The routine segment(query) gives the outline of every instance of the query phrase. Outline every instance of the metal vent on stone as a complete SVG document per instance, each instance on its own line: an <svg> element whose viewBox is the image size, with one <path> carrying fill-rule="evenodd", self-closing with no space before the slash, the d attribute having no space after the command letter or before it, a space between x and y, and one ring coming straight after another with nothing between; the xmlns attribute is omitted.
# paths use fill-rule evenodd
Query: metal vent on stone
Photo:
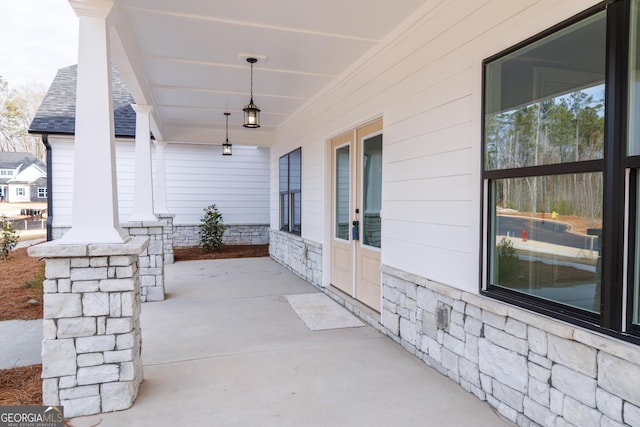
<svg viewBox="0 0 640 427"><path fill-rule="evenodd" d="M449 326L450 318L450 307L446 305L440 303L436 309L436 324L438 329L448 330Z"/></svg>

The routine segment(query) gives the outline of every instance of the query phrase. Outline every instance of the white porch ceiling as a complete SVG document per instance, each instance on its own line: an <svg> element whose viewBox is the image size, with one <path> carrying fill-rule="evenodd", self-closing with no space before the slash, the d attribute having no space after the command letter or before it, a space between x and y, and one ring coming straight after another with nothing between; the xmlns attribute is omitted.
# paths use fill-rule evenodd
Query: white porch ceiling
<svg viewBox="0 0 640 427"><path fill-rule="evenodd" d="M159 138L170 141L220 143L224 140L225 111L231 112L228 139L235 144L270 145L273 132L290 115L331 82L422 5L423 0L182 0L117 0L109 19L114 29L112 33L112 56L137 102L154 105L152 132ZM250 69L246 56L255 56L260 60L254 66L254 101L261 110L261 129L246 129L242 127L243 115L242 109L249 101Z"/></svg>

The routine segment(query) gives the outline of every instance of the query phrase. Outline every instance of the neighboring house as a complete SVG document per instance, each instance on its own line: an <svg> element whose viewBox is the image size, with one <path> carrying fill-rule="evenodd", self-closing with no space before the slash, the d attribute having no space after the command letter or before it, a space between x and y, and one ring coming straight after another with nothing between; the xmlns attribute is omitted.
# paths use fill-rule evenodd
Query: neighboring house
<svg viewBox="0 0 640 427"><path fill-rule="evenodd" d="M47 180L46 165L30 153L18 152L0 152L0 201L7 202L47 202Z"/></svg>
<svg viewBox="0 0 640 427"><path fill-rule="evenodd" d="M172 140L163 147L166 159L166 206L156 210L156 214L174 214L174 245L179 246L195 246L199 245L198 228L204 208L215 203L222 214L227 230L224 241L240 244L268 242L269 201L268 187L269 173L269 149L265 147L251 147L234 145L232 156L221 156L221 145L204 145ZM52 238L56 239L62 236L71 224L72 208L71 202L74 152L76 76L78 66L74 65L59 70L30 126L30 133L46 135L52 160L50 165L52 205L49 214L52 219ZM125 224L133 212L135 161L135 146L136 114L131 106L134 102L118 70L112 67L114 121L116 144L119 220ZM152 150L154 172L157 144Z"/></svg>

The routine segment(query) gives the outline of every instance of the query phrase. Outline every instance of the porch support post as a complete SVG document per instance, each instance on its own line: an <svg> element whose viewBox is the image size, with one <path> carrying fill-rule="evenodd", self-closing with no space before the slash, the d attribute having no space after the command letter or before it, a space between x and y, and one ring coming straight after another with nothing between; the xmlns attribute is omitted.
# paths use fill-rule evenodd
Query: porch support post
<svg viewBox="0 0 640 427"><path fill-rule="evenodd" d="M154 140L155 150L154 200L155 208L155 212L158 218L163 222L164 264L170 264L174 262L173 240L173 220L175 216L169 212L167 207L166 186L166 160L165 149L167 145L166 141Z"/></svg>
<svg viewBox="0 0 640 427"><path fill-rule="evenodd" d="M166 161L165 150L167 143L166 141L159 141L154 141L155 149L155 157L156 171L154 183L155 197L154 196L155 210L155 214L165 214L169 213L167 208L166 185Z"/></svg>
<svg viewBox="0 0 640 427"><path fill-rule="evenodd" d="M106 19L113 5L113 0L68 0L79 18L79 33L75 133L72 220L71 228L63 237L61 242L66 244L87 243L124 243L126 234L119 225L115 157L114 127L111 85L111 71L108 30Z"/></svg>
<svg viewBox="0 0 640 427"><path fill-rule="evenodd" d="M132 104L132 107L136 113L135 161L134 213L129 219L129 221L157 221L157 217L154 214L151 157L150 132L150 114L153 106L147 105Z"/></svg>
<svg viewBox="0 0 640 427"><path fill-rule="evenodd" d="M79 40L74 159L72 228L60 239L29 247L29 256L45 259L45 279L43 283L43 331L42 354L43 401L44 405L63 405L66 418L125 409L133 404L143 377L140 319L141 278L140 254L146 253L150 243L148 236L141 235L130 238L119 224L117 196L112 98L107 19L113 5L113 0L68 0L79 18Z"/></svg>

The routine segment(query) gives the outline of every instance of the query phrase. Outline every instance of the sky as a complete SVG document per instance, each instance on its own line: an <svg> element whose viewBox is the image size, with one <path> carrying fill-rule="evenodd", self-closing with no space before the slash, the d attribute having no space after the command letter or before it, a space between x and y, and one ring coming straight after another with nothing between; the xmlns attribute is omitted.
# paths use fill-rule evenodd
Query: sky
<svg viewBox="0 0 640 427"><path fill-rule="evenodd" d="M50 85L58 69L77 63L78 20L67 0L0 0L0 76L9 83L10 87L16 89L23 86L40 85L46 88Z"/></svg>

